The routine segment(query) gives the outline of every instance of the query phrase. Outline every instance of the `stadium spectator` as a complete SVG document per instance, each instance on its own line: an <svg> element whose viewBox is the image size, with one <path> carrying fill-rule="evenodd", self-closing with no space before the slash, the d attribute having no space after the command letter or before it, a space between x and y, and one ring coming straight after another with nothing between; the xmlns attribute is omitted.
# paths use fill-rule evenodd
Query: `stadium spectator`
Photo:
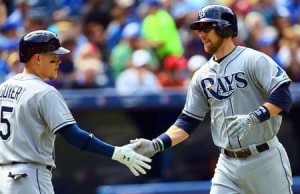
<svg viewBox="0 0 300 194"><path fill-rule="evenodd" d="M76 70L74 66L74 62L71 53L67 53L69 54L63 55L60 57L61 61L59 68L57 80L58 80L61 82L62 86L62 88L69 88L71 87L71 83L75 81L76 75ZM62 34L60 35L61 39L61 45L65 48L66 48L72 52L73 52L76 46L76 41L73 36L68 35L64 34L63 36Z"/></svg>
<svg viewBox="0 0 300 194"><path fill-rule="evenodd" d="M257 48L257 47L256 43L262 31L267 25L267 23L263 15L260 13L254 11L250 11L245 17L244 22L247 29L247 34L248 34L245 38L245 44L252 48ZM256 30L253 30L254 29Z"/></svg>
<svg viewBox="0 0 300 194"><path fill-rule="evenodd" d="M277 10L275 17L274 15L273 26L278 30L280 38L282 36L282 32L287 28L292 27L291 13L290 12L286 7L279 7Z"/></svg>
<svg viewBox="0 0 300 194"><path fill-rule="evenodd" d="M189 84L194 73L200 68L208 61L207 58L206 58L202 55L195 55L190 58L189 59L187 63L188 76L187 74L185 81L185 83L184 84L186 88L187 88Z"/></svg>
<svg viewBox="0 0 300 194"><path fill-rule="evenodd" d="M28 12L24 19L24 33L30 32L36 30L42 30L47 29L50 23L49 22L49 18L47 14L47 12L45 12L31 8Z"/></svg>
<svg viewBox="0 0 300 194"><path fill-rule="evenodd" d="M256 1L253 5L252 11L258 12L259 13L263 15L265 20L268 25L271 25L276 14L276 9L277 11L276 5L274 0L259 0L261 1Z"/></svg>
<svg viewBox="0 0 300 194"><path fill-rule="evenodd" d="M154 73L148 69L148 66L151 60L151 55L145 50L137 50L133 52L128 69L125 70L118 75L116 82L116 90L118 94L123 95L130 95L149 94L153 94L161 92L162 88L159 82L159 81Z"/></svg>
<svg viewBox="0 0 300 194"><path fill-rule="evenodd" d="M11 52L8 56L7 60L7 64L9 69L9 73L5 76L5 80L6 80L23 71L24 64L20 62L19 56L18 52L14 51L15 52Z"/></svg>
<svg viewBox="0 0 300 194"><path fill-rule="evenodd" d="M110 57L110 64L114 77L118 77L119 73L126 69L131 57L132 53L136 50L142 49L148 51L151 57L148 67L153 71L156 71L159 67L159 61L154 53L154 52L148 45L147 41L141 36L140 29L140 23L134 22L132 22L125 26L125 27L122 33L122 38L120 42L112 49Z"/></svg>
<svg viewBox="0 0 300 194"><path fill-rule="evenodd" d="M173 55L169 55L163 60L162 65L162 69L158 72L157 76L159 81L162 86L166 88L169 87L177 87L181 88L185 86L185 80L187 76L187 61L188 60L183 57Z"/></svg>
<svg viewBox="0 0 300 194"><path fill-rule="evenodd" d="M52 16L53 21L60 21L65 20L69 18L79 18L77 17L81 14L81 10L84 4L84 1L86 0L58 0L60 1L55 1L56 4L53 11Z"/></svg>
<svg viewBox="0 0 300 194"><path fill-rule="evenodd" d="M0 26L2 26L7 17L8 13L7 7L3 0L0 0Z"/></svg>
<svg viewBox="0 0 300 194"><path fill-rule="evenodd" d="M101 58L104 62L108 62L109 55L109 51L107 46L105 29L104 28L101 24L94 22L90 22L86 24L84 33L88 41L96 46L97 46L98 49L100 53Z"/></svg>
<svg viewBox="0 0 300 194"><path fill-rule="evenodd" d="M290 77L294 82L300 82L300 45L299 47L300 41L300 35L299 26L298 29L295 25L295 27L291 28L292 27L284 29L283 33L283 36L280 41L279 45L279 49L278 53L279 59L283 62L283 66Z"/></svg>
<svg viewBox="0 0 300 194"><path fill-rule="evenodd" d="M114 1L98 0L88 0L84 1L86 2L84 6L82 7L81 14L83 25L84 27L87 23L91 22L95 22L101 24L105 30L112 19L111 12L111 11L114 5Z"/></svg>
<svg viewBox="0 0 300 194"><path fill-rule="evenodd" d="M122 38L122 33L126 25L132 22L136 22L138 21L134 14L134 12L130 14L130 8L132 5L133 1L126 1L130 3L128 4L122 4L121 2L123 1L117 1L118 3L113 7L111 12L112 20L108 25L107 30L106 28L107 39L107 43L109 50L113 49L119 42Z"/></svg>
<svg viewBox="0 0 300 194"><path fill-rule="evenodd" d="M300 1L298 0L286 0L284 5L283 6L287 8L289 11L291 15L290 16L292 24L299 24L300 20Z"/></svg>
<svg viewBox="0 0 300 194"><path fill-rule="evenodd" d="M181 3L174 3L171 10L171 14L174 19L175 23L177 27L182 44L182 45L186 45L187 41L188 42L190 35L190 33L188 25L188 21L190 20L191 15L195 14L194 13L190 8L189 5L183 2L179 2Z"/></svg>
<svg viewBox="0 0 300 194"><path fill-rule="evenodd" d="M14 27L17 31L21 31L23 30L24 22L24 18L27 16L29 9L30 8L27 0L14 0L12 4L14 5L14 9L7 17L4 23L1 23L2 28L6 28L3 26L14 26ZM6 13L1 11L2 15L3 14Z"/></svg>
<svg viewBox="0 0 300 194"><path fill-rule="evenodd" d="M146 0L145 2L148 8L147 10L147 14L142 22L142 33L143 37L147 40L154 49L156 54L160 60L169 55L173 55L182 56L184 51L183 50L183 46L179 34L178 30L173 17L163 8L158 0Z"/></svg>
<svg viewBox="0 0 300 194"><path fill-rule="evenodd" d="M104 66L102 62L99 58L88 57L83 59L79 62L78 67L79 67L76 72L76 78L73 83L72 82L71 88L75 89L90 88L97 88L106 87L106 85L108 81L104 71Z"/></svg>
<svg viewBox="0 0 300 194"><path fill-rule="evenodd" d="M13 39L9 39L3 35L0 35L0 82L2 82L6 80L6 76L10 73L10 69L8 64L7 63L7 58L10 54L18 49L18 39L14 38Z"/></svg>
<svg viewBox="0 0 300 194"><path fill-rule="evenodd" d="M104 63L101 58L101 56L99 50L97 46L91 43L87 43L81 47L78 53L78 55L75 59L74 63L76 70L76 79L74 83L73 83L71 87L74 88L102 88L111 87L114 85L114 81L109 67L108 64Z"/></svg>
<svg viewBox="0 0 300 194"><path fill-rule="evenodd" d="M64 37L73 37L75 41L75 46L74 50L72 54L72 60L76 60L75 59L78 55L81 47L86 44L90 42L89 41L82 31L83 29L82 24L80 20L80 18L74 18L70 19L52 23L49 27L48 25L48 30L58 34L59 37L63 37L61 38L64 39Z"/></svg>
<svg viewBox="0 0 300 194"><path fill-rule="evenodd" d="M258 50L266 54L272 58L278 65L284 68L283 64L280 58L279 58L277 50L278 50L277 45L278 37L278 33L276 29L273 27L269 26L265 28L264 28L256 41L256 46Z"/></svg>

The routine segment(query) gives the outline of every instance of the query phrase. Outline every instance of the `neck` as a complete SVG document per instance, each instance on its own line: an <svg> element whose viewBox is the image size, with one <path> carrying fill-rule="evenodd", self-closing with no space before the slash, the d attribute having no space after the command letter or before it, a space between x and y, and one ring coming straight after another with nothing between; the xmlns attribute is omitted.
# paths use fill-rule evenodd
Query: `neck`
<svg viewBox="0 0 300 194"><path fill-rule="evenodd" d="M226 56L236 48L234 47L236 47L231 38L225 38L222 44L219 48L214 54L214 58L217 60L222 58Z"/></svg>
<svg viewBox="0 0 300 194"><path fill-rule="evenodd" d="M23 72L21 73L26 74L32 74L37 76L41 78L42 79L39 75L39 73L33 68L31 68L31 65L27 64L25 64L24 67Z"/></svg>

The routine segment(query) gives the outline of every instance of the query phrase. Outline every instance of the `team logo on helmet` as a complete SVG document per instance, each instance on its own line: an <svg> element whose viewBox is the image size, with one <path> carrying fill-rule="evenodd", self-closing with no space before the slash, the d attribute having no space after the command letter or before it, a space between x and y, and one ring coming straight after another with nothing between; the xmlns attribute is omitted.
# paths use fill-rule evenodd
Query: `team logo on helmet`
<svg viewBox="0 0 300 194"><path fill-rule="evenodd" d="M204 11L200 10L198 13L198 17L200 18L204 18L205 16L205 15Z"/></svg>

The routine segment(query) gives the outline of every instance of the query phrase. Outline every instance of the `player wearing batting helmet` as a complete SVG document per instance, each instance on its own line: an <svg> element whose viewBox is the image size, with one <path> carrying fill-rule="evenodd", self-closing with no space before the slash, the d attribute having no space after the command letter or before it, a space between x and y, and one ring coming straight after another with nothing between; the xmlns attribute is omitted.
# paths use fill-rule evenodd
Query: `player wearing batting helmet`
<svg viewBox="0 0 300 194"><path fill-rule="evenodd" d="M51 180L52 174L52 169L55 168L54 153L54 143L56 134L60 134L69 144L83 150L111 158L127 166L134 175L145 174L147 169L151 168L148 163L152 160L137 153L132 150L136 144L119 147L108 144L95 137L94 135L79 128L64 100L58 91L53 87L42 81L45 79L56 79L58 68L61 62L58 55L66 54L71 51L61 47L57 35L52 32L43 30L39 30L28 33L20 39L19 49L20 61L25 63L24 69L22 73L18 74L0 85L0 150L2 150L0 157L0 194L41 194L41 193L54 194L54 192Z"/></svg>
<svg viewBox="0 0 300 194"><path fill-rule="evenodd" d="M237 19L232 10L227 7L219 5L209 5L202 8L199 12L197 20L190 25L190 30L197 30L200 38L203 42L205 51L213 55L209 61L196 71L190 83L184 108L176 121L167 131L151 141L143 138L130 141L133 143L140 142L140 146L135 151L151 158L155 154L186 140L204 119L206 114L210 111L211 119L211 130L214 144L221 150L213 179L210 194L229 194L233 193L254 194L291 194L292 176L291 169L286 151L276 136L281 125L282 115L288 113L292 104L292 100L289 88L291 81L286 72L275 63L270 57L263 53L250 48L235 45L232 39L238 35Z"/></svg>

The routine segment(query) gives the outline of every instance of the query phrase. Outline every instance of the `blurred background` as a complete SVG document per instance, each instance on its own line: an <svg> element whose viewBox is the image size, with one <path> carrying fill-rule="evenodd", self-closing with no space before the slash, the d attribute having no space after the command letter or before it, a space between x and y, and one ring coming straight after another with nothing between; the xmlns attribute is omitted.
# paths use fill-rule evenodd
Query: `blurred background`
<svg viewBox="0 0 300 194"><path fill-rule="evenodd" d="M262 51L274 59L288 74L293 81L291 87L294 103L290 114L285 116L278 137L288 152L295 180L300 176L299 122L300 100L300 0L150 0L0 0L0 83L23 70L23 64L19 62L18 51L18 41L24 34L33 30L46 29L57 33L63 46L73 51L69 54L61 56L62 61L57 80L47 82L57 88L64 97L80 127L95 134L99 138L112 144L121 146L138 137L151 139L163 132L176 120L184 105L186 89L193 73L211 57L205 53L197 32L189 31L189 24L196 19L198 10L203 6L214 3L226 5L232 8L238 16L239 36L235 40L237 44L247 46ZM107 158L82 152L71 147L58 136L56 143L56 159L57 167L52 174L56 194L91 194L110 193L100 189L103 185L115 185L153 183L174 183L200 181L208 181L212 178L219 151L212 143L210 131L210 118L208 117L187 141L154 157L152 170L146 176L134 177L127 168ZM136 189L127 193L152 193ZM186 194L193 192L181 191Z"/></svg>

